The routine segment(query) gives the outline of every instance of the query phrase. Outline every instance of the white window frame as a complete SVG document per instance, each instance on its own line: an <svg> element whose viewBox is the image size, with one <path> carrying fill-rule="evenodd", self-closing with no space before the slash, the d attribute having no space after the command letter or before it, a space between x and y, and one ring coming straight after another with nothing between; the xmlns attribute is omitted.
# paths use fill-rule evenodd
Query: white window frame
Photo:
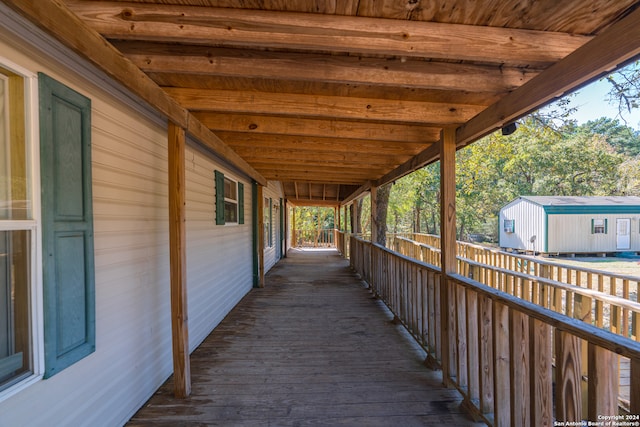
<svg viewBox="0 0 640 427"><path fill-rule="evenodd" d="M31 374L4 390L0 391L0 403L35 383L42 380L44 371L44 333L43 318L41 220L40 187L40 165L39 148L38 83L37 74L16 64L4 57L0 56L0 66L24 78L25 121L26 155L27 167L30 180L29 196L31 200L31 220L0 220L0 231L11 231L26 230L30 232L31 257L30 262L30 309L32 360L33 370Z"/></svg>
<svg viewBox="0 0 640 427"><path fill-rule="evenodd" d="M224 177L224 190L223 188L224 193L225 211L224 210L225 216L225 225L235 226L239 224L239 198L238 194L239 192L238 183L239 181L233 178L229 177L225 174ZM235 221L228 221L226 217L226 203L231 203L235 205L235 209L236 213L235 217ZM227 181L231 182L235 189L235 199L228 198L226 192L226 187Z"/></svg>
<svg viewBox="0 0 640 427"><path fill-rule="evenodd" d="M504 219L503 222L503 231L506 233L514 233L515 231L515 219Z"/></svg>
<svg viewBox="0 0 640 427"><path fill-rule="evenodd" d="M607 234L607 232L606 219L602 218L594 218L593 221L593 234ZM602 222L599 225L598 222Z"/></svg>

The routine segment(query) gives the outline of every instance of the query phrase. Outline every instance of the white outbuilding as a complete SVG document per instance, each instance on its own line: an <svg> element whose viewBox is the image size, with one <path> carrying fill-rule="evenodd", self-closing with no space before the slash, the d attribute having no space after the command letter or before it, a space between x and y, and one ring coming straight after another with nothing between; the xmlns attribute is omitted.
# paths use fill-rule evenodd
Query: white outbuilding
<svg viewBox="0 0 640 427"><path fill-rule="evenodd" d="M640 197L558 196L521 196L504 206L499 212L499 243L501 248L519 251L531 251L536 253L559 254L599 254L621 252L640 252Z"/></svg>

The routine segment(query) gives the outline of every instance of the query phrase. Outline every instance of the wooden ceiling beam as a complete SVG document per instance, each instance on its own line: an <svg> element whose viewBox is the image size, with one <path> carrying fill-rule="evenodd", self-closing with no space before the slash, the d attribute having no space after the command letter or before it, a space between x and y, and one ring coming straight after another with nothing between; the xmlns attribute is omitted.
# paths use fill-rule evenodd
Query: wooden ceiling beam
<svg viewBox="0 0 640 427"><path fill-rule="evenodd" d="M26 1L22 0L2 0L7 5L52 36L64 45L80 55L130 91L172 122L186 130L191 136L205 147L221 157L260 183L266 186L267 180L250 166L184 108L171 98L151 79L75 15L60 1L50 0Z"/></svg>
<svg viewBox="0 0 640 427"><path fill-rule="evenodd" d="M308 137L291 135L253 134L222 132L215 133L235 150L241 147L265 149L272 148L283 150L308 151L322 153L327 152L346 153L356 156L360 153L368 153L375 152L381 154L399 155L408 154L416 154L434 143L424 143L388 141L379 140L351 139L336 137Z"/></svg>
<svg viewBox="0 0 640 427"><path fill-rule="evenodd" d="M305 164L314 164L323 165L338 164L347 165L351 167L387 166L402 163L411 156L407 154L403 155L382 154L373 152L362 152L358 153L354 152L346 153L305 151L270 148L254 148L236 147L233 149L249 163L269 161L276 165L292 163Z"/></svg>
<svg viewBox="0 0 640 427"><path fill-rule="evenodd" d="M501 64L547 66L562 58L589 40L589 36L577 36L561 33L482 26L452 24L304 13L261 11L257 10L111 2L69 1L69 7L89 25L109 39L142 40L239 47L273 48L413 57L486 62Z"/></svg>
<svg viewBox="0 0 640 427"><path fill-rule="evenodd" d="M315 199L311 198L309 199L299 199L288 199L287 201L292 204L296 206L312 206L331 207L335 207L339 206L339 200L329 200Z"/></svg>
<svg viewBox="0 0 640 427"><path fill-rule="evenodd" d="M458 148L467 145L517 119L539 108L557 98L565 95L636 58L640 53L640 9L636 9L624 18L606 29L600 34L574 52L519 88L510 93L462 126L458 128L456 138Z"/></svg>
<svg viewBox="0 0 640 427"><path fill-rule="evenodd" d="M515 89L538 74L538 70L511 67L435 62L395 58L382 59L337 55L326 55L230 49L196 46L168 45L153 43L121 42L114 45L131 61L145 72L162 73L184 73L249 78L257 78L339 83L344 84L362 84L411 88L503 93Z"/></svg>
<svg viewBox="0 0 640 427"><path fill-rule="evenodd" d="M282 116L242 114L197 111L192 114L214 132L222 131L241 132L260 134L283 134L295 136L352 138L372 141L376 140L423 143L433 143L439 140L440 128L420 125L412 125L359 121L344 121L332 119L314 119Z"/></svg>
<svg viewBox="0 0 640 427"><path fill-rule="evenodd" d="M290 156L277 158L270 155L265 156L255 155L246 155L239 151L238 153L250 164L257 169L269 164L275 167L301 166L312 167L324 167L328 168L337 167L347 167L354 170L375 168L383 170L393 168L398 165L405 162L410 156L395 157L389 160L386 156L369 155L364 157L362 156L348 160L341 160L338 158L325 158L325 156L319 156L303 158L296 156Z"/></svg>
<svg viewBox="0 0 640 427"><path fill-rule="evenodd" d="M280 93L218 90L213 89L207 90L199 89L166 87L165 91L181 105L189 110L263 114L271 114L317 118L356 119L363 119L380 121L447 125L464 123L485 108L477 105L453 104L379 99L365 99L361 98Z"/></svg>

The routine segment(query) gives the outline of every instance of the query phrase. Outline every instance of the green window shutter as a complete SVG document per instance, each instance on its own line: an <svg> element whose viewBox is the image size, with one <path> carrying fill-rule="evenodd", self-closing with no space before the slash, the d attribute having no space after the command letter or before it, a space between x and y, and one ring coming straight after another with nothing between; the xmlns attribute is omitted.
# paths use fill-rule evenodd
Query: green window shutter
<svg viewBox="0 0 640 427"><path fill-rule="evenodd" d="M269 198L269 246L273 246L273 202L272 198Z"/></svg>
<svg viewBox="0 0 640 427"><path fill-rule="evenodd" d="M245 220L244 219L244 187L243 183L238 183L238 223L240 224L244 224Z"/></svg>
<svg viewBox="0 0 640 427"><path fill-rule="evenodd" d="M95 297L91 165L91 100L45 75L39 74L42 204L43 284L44 308L45 378L52 376L95 351Z"/></svg>
<svg viewBox="0 0 640 427"><path fill-rule="evenodd" d="M262 231L259 227L259 215L260 215L258 203L258 184L254 181L252 181L252 191L251 195L252 211L252 257L253 265L252 263L253 277L253 287L258 288L260 284L259 265L259 236Z"/></svg>
<svg viewBox="0 0 640 427"><path fill-rule="evenodd" d="M592 217L591 222L591 234L595 234L595 221Z"/></svg>
<svg viewBox="0 0 640 427"><path fill-rule="evenodd" d="M608 234L608 219L605 218L604 222L605 228L605 234Z"/></svg>
<svg viewBox="0 0 640 427"><path fill-rule="evenodd" d="M225 225L224 204L224 175L222 172L215 170L215 194L216 216L215 214L216 225Z"/></svg>
<svg viewBox="0 0 640 427"><path fill-rule="evenodd" d="M285 211L284 203L282 198L280 198L280 225L279 230L280 228L280 234L279 238L280 242L284 241L285 230L284 217L284 209Z"/></svg>

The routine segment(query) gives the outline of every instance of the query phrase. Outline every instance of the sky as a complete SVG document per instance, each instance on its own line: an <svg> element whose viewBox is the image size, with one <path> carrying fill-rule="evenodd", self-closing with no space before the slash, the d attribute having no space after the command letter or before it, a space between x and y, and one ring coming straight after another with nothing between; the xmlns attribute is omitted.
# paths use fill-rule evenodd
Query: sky
<svg viewBox="0 0 640 427"><path fill-rule="evenodd" d="M572 116L579 124L602 117L617 118L618 111L616 106L612 105L606 100L606 96L609 90L610 84L605 81L597 81L577 91L578 93L571 102L571 107L578 107L578 111ZM637 108L630 113L626 113L622 116L626 121L626 125L637 130L640 130L640 112ZM624 122L618 118L623 125Z"/></svg>

